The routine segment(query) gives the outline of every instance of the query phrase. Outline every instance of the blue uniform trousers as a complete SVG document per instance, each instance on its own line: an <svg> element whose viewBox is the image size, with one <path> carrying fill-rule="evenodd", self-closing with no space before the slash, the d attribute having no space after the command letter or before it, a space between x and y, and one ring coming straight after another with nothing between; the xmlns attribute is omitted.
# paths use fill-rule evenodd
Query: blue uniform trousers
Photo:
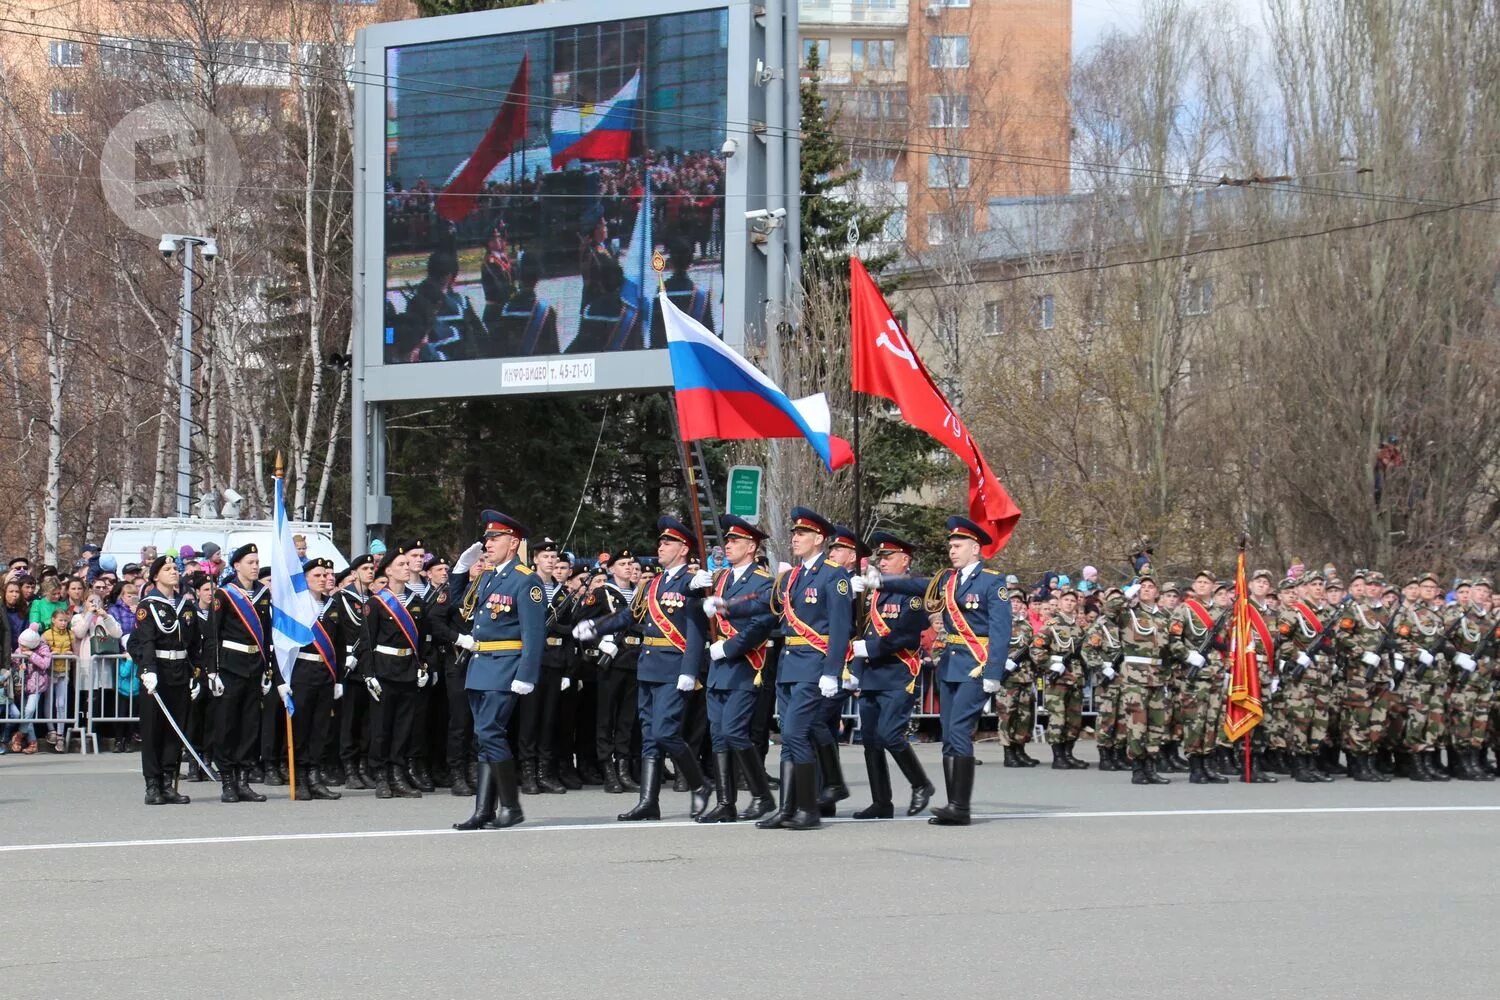
<svg viewBox="0 0 1500 1000"><path fill-rule="evenodd" d="M658 757L689 753L689 748L682 734L684 707L683 694L676 689L676 682L655 682L638 679L638 711L641 724L641 756L646 757Z"/></svg>
<svg viewBox="0 0 1500 1000"><path fill-rule="evenodd" d="M821 724L813 727L812 738L816 744L825 746L838 744L842 719L842 710L847 694L841 690L837 697L820 699L824 703L821 707Z"/></svg>
<svg viewBox="0 0 1500 1000"><path fill-rule="evenodd" d="M467 697L473 720L478 761L499 762L510 760L513 756L507 735L517 696L509 691L467 690Z"/></svg>
<svg viewBox="0 0 1500 1000"><path fill-rule="evenodd" d="M976 679L966 679L961 681L941 681L940 686L940 716L943 744L943 755L949 757L972 757L973 753L972 731L987 699L980 681Z"/></svg>
<svg viewBox="0 0 1500 1000"><path fill-rule="evenodd" d="M861 692L858 702L862 741L865 746L893 750L898 750L908 742L907 730L915 700L915 694L907 692L902 688Z"/></svg>
<svg viewBox="0 0 1500 1000"><path fill-rule="evenodd" d="M816 681L778 683L778 697L781 703L782 757L797 765L814 763L813 740L818 738L827 743L826 710ZM816 732L819 728L824 732L824 737L817 737Z"/></svg>
<svg viewBox="0 0 1500 1000"><path fill-rule="evenodd" d="M707 693L707 709L712 748L715 753L730 750L751 749L750 724L758 692L753 689L743 690L739 689L721 690L708 689Z"/></svg>

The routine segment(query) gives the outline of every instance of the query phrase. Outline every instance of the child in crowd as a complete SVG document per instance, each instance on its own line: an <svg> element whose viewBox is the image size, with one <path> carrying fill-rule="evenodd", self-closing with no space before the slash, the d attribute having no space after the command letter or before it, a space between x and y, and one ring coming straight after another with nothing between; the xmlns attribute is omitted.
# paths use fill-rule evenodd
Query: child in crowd
<svg viewBox="0 0 1500 1000"><path fill-rule="evenodd" d="M70 627L71 615L69 609L59 609L53 612L51 625L42 635L43 641L52 653L51 674L48 699L44 699L43 705L51 709L44 714L54 719L68 718L69 675L73 660L73 637ZM60 753L65 752L66 722L53 722L47 737L48 742L53 752Z"/></svg>
<svg viewBox="0 0 1500 1000"><path fill-rule="evenodd" d="M8 717L34 721L43 697L50 683L52 654L35 627L28 627L19 637L17 650L14 656L16 672L22 676L19 697L25 697L19 713L13 700ZM37 750L34 723L24 720L22 725L8 724L4 735L10 735L10 751L34 754Z"/></svg>

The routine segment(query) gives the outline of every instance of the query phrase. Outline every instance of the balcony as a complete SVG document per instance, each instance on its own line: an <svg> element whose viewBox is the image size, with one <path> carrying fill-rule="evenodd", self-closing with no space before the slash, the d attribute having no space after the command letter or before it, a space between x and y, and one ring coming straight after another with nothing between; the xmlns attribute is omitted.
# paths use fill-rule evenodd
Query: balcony
<svg viewBox="0 0 1500 1000"><path fill-rule="evenodd" d="M908 25L908 7L905 0L799 0L799 23L808 26L831 26L902 29Z"/></svg>

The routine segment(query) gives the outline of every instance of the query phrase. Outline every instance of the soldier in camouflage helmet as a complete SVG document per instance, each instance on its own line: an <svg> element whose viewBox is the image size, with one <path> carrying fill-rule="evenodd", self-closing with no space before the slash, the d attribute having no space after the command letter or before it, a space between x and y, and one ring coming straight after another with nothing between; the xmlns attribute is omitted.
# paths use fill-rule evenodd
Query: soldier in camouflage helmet
<svg viewBox="0 0 1500 1000"><path fill-rule="evenodd" d="M1009 590L1012 603L1012 629L1005 667L1004 685L995 698L998 734L1005 744L1004 767L1032 767L1040 763L1026 753L1025 746L1033 737L1036 718L1036 687L1029 650L1033 632L1026 610L1026 594L1019 588Z"/></svg>
<svg viewBox="0 0 1500 1000"><path fill-rule="evenodd" d="M1087 769L1089 765L1075 757L1072 750L1082 730L1082 699L1084 680L1084 666L1080 656L1085 628L1077 613L1078 594L1072 586L1065 585L1055 591L1056 610L1031 642L1031 659L1044 681L1045 708L1048 715L1046 738L1053 752L1052 769Z"/></svg>
<svg viewBox="0 0 1500 1000"><path fill-rule="evenodd" d="M1081 654L1090 672L1092 683L1096 736L1101 771L1116 771L1128 769L1129 765L1125 757L1125 734L1119 706L1120 685L1118 677L1124 655L1120 645L1118 627L1105 614L1100 614L1088 629ZM1101 595L1105 606L1112 599L1124 599L1121 590L1111 587Z"/></svg>
<svg viewBox="0 0 1500 1000"><path fill-rule="evenodd" d="M1168 638L1169 616L1158 604L1158 586L1153 576L1142 574L1137 581L1133 600L1118 595L1106 602L1102 611L1119 628L1123 657L1122 663L1120 705L1125 721L1133 785L1166 784L1171 781L1158 773L1158 760L1168 718L1167 670L1163 658Z"/></svg>

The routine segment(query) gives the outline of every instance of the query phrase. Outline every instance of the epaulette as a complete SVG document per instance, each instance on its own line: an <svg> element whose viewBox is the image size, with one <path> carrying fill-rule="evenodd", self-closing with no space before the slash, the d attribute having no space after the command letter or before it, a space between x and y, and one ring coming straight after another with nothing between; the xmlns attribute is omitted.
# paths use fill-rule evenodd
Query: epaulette
<svg viewBox="0 0 1500 1000"><path fill-rule="evenodd" d="M986 575L995 576L1000 576L1001 574L996 570L988 568L983 568L981 572Z"/></svg>
<svg viewBox="0 0 1500 1000"><path fill-rule="evenodd" d="M754 571L754 575L758 577L767 579L771 578L771 574L766 569L757 567Z"/></svg>
<svg viewBox="0 0 1500 1000"><path fill-rule="evenodd" d="M525 576L533 575L534 571L529 567L519 562L516 567L517 572Z"/></svg>
<svg viewBox="0 0 1500 1000"><path fill-rule="evenodd" d="M838 569L843 569L838 564L833 561L829 559L825 559L824 566L830 567Z"/></svg>

